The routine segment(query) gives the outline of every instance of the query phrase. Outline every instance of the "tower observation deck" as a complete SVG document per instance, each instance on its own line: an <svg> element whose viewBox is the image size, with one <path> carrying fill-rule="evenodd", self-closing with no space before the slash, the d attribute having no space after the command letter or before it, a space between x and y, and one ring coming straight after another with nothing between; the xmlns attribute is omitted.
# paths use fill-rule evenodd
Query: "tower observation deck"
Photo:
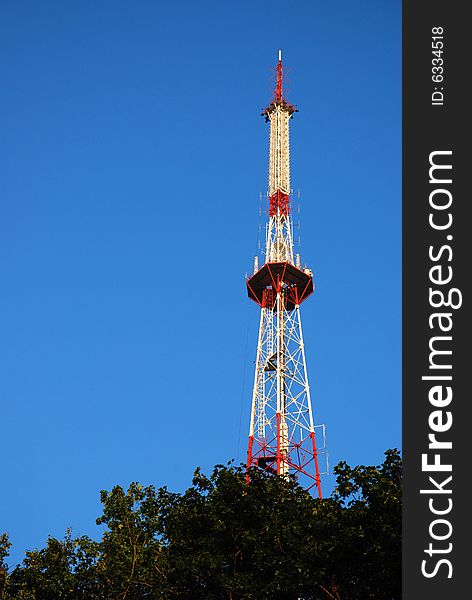
<svg viewBox="0 0 472 600"><path fill-rule="evenodd" d="M320 454L327 460L324 425L314 425L309 382L307 374L300 310L300 305L315 291L311 269L301 267L299 255L294 258L293 243L293 228L290 210L290 142L289 129L290 121L297 109L285 99L283 89L283 75L282 54L279 50L276 84L271 102L262 113L270 127L268 190L269 206L266 228L265 263L260 267L256 256L253 275L246 280L248 296L260 306L260 319L251 410L247 459L247 466L257 466L283 477L295 476L306 489L313 489L322 497L320 474Z"/></svg>

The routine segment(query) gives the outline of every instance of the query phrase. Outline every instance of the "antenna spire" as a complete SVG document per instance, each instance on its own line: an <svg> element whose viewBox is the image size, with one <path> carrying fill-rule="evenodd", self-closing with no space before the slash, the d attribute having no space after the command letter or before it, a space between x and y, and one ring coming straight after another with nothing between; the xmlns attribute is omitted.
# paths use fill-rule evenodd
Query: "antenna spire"
<svg viewBox="0 0 472 600"><path fill-rule="evenodd" d="M277 79L276 86L274 92L274 102L281 102L283 97L283 87L282 82L283 78L282 55L282 51L283 50L279 49L278 54L278 63L276 68L277 72Z"/></svg>

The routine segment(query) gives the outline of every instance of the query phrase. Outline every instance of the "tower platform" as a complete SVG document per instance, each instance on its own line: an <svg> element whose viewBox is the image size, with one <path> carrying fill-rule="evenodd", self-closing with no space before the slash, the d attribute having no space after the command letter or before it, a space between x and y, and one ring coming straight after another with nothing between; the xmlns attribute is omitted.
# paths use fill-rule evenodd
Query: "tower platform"
<svg viewBox="0 0 472 600"><path fill-rule="evenodd" d="M289 262L284 262L276 262L266 263L251 277L246 280L248 294L249 298L256 302L260 307L274 309L275 307L275 296L282 290L284 294L284 310L293 310L296 305L300 305L314 290L313 278L311 273L308 269L302 270Z"/></svg>

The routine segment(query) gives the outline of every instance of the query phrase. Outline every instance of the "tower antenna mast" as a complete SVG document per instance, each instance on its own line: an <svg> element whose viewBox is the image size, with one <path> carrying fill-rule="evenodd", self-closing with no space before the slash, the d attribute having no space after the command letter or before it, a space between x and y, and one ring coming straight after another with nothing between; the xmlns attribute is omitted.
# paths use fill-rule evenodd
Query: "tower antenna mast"
<svg viewBox="0 0 472 600"><path fill-rule="evenodd" d="M312 270L300 267L300 256L293 254L293 227L290 212L290 168L289 123L297 109L284 98L282 53L279 49L276 71L277 76L272 101L262 114L270 125L268 194L269 200L269 217L266 226L265 263L259 268L258 256L254 258L254 274L246 280L248 296L260 306L260 320L251 410L247 459L247 467L256 466L286 478L293 474L306 489L314 490L322 498L320 462L321 453L327 459L325 447L325 430L323 425L314 426L310 388L308 380L300 310L300 306L314 291Z"/></svg>

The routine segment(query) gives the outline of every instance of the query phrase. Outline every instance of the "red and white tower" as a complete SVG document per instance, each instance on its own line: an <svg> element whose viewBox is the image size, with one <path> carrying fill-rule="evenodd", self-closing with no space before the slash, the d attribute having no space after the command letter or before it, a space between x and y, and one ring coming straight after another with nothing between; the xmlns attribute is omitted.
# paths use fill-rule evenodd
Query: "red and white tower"
<svg viewBox="0 0 472 600"><path fill-rule="evenodd" d="M314 426L310 389L307 374L300 310L300 304L314 292L313 276L310 269L301 267L299 254L293 255L293 226L290 212L291 204L289 134L289 123L297 109L285 100L283 92L283 71L281 51L279 51L276 85L272 101L262 114L270 125L269 175L268 185L269 217L266 226L265 263L260 267L256 256L254 264L254 273L247 281L248 296L261 307L260 321L250 422L247 465L260 467L285 477L292 473L306 489L317 489L318 497L322 496L320 477L320 453L326 456L324 426Z"/></svg>

